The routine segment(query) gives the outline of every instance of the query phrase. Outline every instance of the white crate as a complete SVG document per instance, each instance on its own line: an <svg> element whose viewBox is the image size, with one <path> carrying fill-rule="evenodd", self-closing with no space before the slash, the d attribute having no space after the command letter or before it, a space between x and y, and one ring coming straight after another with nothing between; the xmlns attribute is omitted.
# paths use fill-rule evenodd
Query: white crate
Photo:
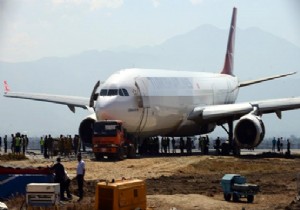
<svg viewBox="0 0 300 210"><path fill-rule="evenodd" d="M60 199L58 194L50 193L27 193L26 196L26 202L28 205L35 206L50 206L55 205L59 203Z"/></svg>
<svg viewBox="0 0 300 210"><path fill-rule="evenodd" d="M29 183L31 184L27 184L27 187L26 191L27 193L31 192L35 192L52 193L59 193L60 191L60 184L58 183Z"/></svg>
<svg viewBox="0 0 300 210"><path fill-rule="evenodd" d="M60 199L60 185L57 183L31 183L27 185L26 199L26 203L29 205L34 206L47 206L56 205L59 203Z"/></svg>

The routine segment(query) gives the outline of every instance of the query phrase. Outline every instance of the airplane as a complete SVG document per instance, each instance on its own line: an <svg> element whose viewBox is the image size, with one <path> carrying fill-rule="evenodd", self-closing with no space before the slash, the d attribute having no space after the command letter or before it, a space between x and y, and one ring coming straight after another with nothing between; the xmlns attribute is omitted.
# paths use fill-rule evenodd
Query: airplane
<svg viewBox="0 0 300 210"><path fill-rule="evenodd" d="M128 133L135 137L142 139L153 136L164 136L175 137L199 135L210 133L218 126L222 126L227 133L230 144L235 143L240 148L253 148L259 145L265 136L265 126L261 118L263 114L275 113L280 119L283 111L291 110L300 108L300 97L275 99L235 103L240 88L275 79L295 74L296 72L271 76L254 80L240 82L234 74L234 52L237 8L233 8L224 66L220 73L177 71L158 69L144 69L140 68L124 69L113 74L103 83L97 82L90 97L82 97L55 95L33 93L11 92L5 80L5 97L27 99L67 105L71 111L75 112L75 107L92 110L93 114L86 117L79 125L79 135L84 143L91 144L93 124L98 120L121 120ZM234 128L233 121L237 121ZM223 125L227 125L228 129Z"/></svg>

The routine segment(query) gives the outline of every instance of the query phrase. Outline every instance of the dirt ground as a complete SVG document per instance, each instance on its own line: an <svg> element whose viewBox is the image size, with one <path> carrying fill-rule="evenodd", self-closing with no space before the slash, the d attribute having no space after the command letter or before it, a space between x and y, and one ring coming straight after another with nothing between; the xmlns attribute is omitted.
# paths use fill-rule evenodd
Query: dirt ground
<svg viewBox="0 0 300 210"><path fill-rule="evenodd" d="M244 209L249 210L300 209L300 202L293 202L298 194L297 185L298 182L297 175L300 170L300 157L289 158L265 156L245 155L240 157L218 156L201 156L197 155L191 156L144 157L135 159L129 159L122 161L95 161L92 156L83 154L83 158L86 163L85 192L85 196L80 205L86 205L88 210L93 207L94 199L95 186L98 181L126 178L126 179L137 178L145 180L147 187L147 210L213 210L217 209L230 210ZM228 202L224 201L223 194L220 184L220 181L225 173L237 173L246 176L248 182L260 185L261 192L256 195L252 204L247 203L243 198L239 203ZM2 163L0 165L21 166L46 166L51 164L53 160L47 160L33 157L25 161L17 161ZM66 158L61 160L71 177L75 178L77 161L73 158ZM69 209L77 205L75 201L71 201L60 209ZM71 185L71 191L76 195L76 182L73 178ZM7 202L9 209L16 209L14 200Z"/></svg>

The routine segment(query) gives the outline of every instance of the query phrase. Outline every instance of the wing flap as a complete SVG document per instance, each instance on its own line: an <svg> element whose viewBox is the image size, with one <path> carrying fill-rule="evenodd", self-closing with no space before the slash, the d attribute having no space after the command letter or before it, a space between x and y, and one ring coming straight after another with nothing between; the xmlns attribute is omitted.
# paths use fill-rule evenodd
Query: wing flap
<svg viewBox="0 0 300 210"><path fill-rule="evenodd" d="M241 103L232 104L218 105L205 106L195 107L193 111L189 115L187 119L200 122L203 121L221 121L227 118L230 118L235 120L246 114L250 113L256 106L257 110L257 114L260 115L271 113L276 113L277 117L281 117L281 112L289 110L298 109L300 108L300 97L295 98L290 98L274 99L257 101Z"/></svg>

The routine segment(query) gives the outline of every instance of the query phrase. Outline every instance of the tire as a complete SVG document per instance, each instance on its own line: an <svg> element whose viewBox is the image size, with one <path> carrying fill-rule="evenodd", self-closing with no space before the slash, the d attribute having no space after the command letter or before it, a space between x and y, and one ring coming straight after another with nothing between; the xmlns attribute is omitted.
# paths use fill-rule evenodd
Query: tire
<svg viewBox="0 0 300 210"><path fill-rule="evenodd" d="M247 195L247 202L249 203L253 203L254 199L254 195Z"/></svg>
<svg viewBox="0 0 300 210"><path fill-rule="evenodd" d="M237 193L233 193L233 200L234 202L238 202L239 200L239 195Z"/></svg>
<svg viewBox="0 0 300 210"><path fill-rule="evenodd" d="M117 157L118 160L124 160L125 159L124 156L124 148L120 147L118 150Z"/></svg>
<svg viewBox="0 0 300 210"><path fill-rule="evenodd" d="M130 146L132 145L128 146L128 152L127 157L130 158L136 158L136 153L134 145Z"/></svg>
<svg viewBox="0 0 300 210"><path fill-rule="evenodd" d="M231 199L231 194L229 193L224 193L224 198L226 201L230 201Z"/></svg>
<svg viewBox="0 0 300 210"><path fill-rule="evenodd" d="M96 160L100 160L104 157L102 155L98 153L94 153Z"/></svg>

